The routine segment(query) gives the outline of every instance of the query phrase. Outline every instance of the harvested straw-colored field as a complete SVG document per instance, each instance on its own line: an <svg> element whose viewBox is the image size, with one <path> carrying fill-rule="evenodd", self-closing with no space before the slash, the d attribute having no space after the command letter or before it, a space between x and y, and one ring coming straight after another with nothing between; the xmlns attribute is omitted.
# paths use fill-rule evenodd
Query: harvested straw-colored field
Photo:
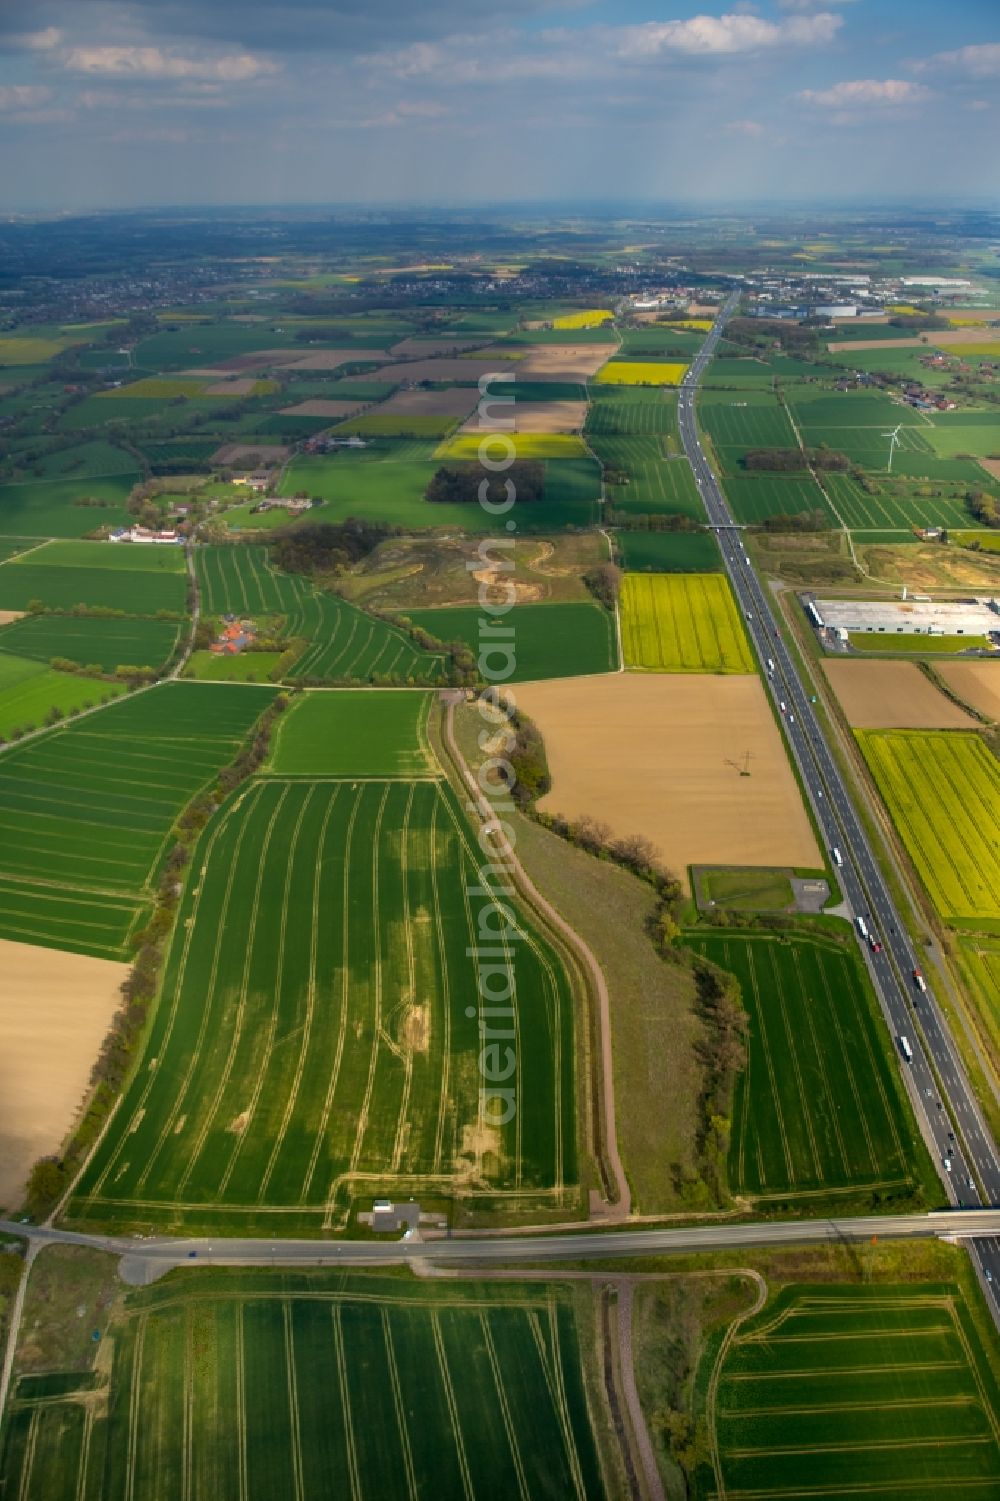
<svg viewBox="0 0 1000 1501"><path fill-rule="evenodd" d="M120 1000L119 988L129 969L121 963L0 939L0 964L4 977L0 992L0 1205L13 1209L19 1206L27 1173L37 1158L57 1151L86 1092L92 1067Z"/></svg>
<svg viewBox="0 0 1000 1501"><path fill-rule="evenodd" d="M975 727L975 721L936 688L914 663L871 660L834 659L823 662L825 673L852 727L864 729L967 729Z"/></svg>
<svg viewBox="0 0 1000 1501"><path fill-rule="evenodd" d="M11 624L22 618L24 612L15 610L0 610L0 627Z"/></svg>
<svg viewBox="0 0 1000 1501"><path fill-rule="evenodd" d="M526 357L517 368L518 378L533 381L552 381L580 382L591 378L606 361L614 346L602 342L585 345L558 344L546 345L532 345Z"/></svg>
<svg viewBox="0 0 1000 1501"><path fill-rule="evenodd" d="M518 685L516 703L538 726L544 736L553 786L539 807L573 818L589 816L608 824L616 835L642 834L654 842L667 866L682 874L690 864L816 867L822 860L778 731L757 676L639 676L614 674ZM749 752L750 776L741 775Z"/></svg>
<svg viewBox="0 0 1000 1501"><path fill-rule="evenodd" d="M1000 662L978 661L974 662L959 662L936 665L936 670L949 687L964 701L981 713L1000 721Z"/></svg>
<svg viewBox="0 0 1000 1501"><path fill-rule="evenodd" d="M587 415L588 405L585 401L554 400L513 403L506 407L498 404L492 405L491 412L505 425L499 430L520 433L568 434L581 431ZM489 431L488 427L481 427L478 414L474 412L465 425L463 431Z"/></svg>
<svg viewBox="0 0 1000 1501"><path fill-rule="evenodd" d="M978 461L981 467L993 478L1000 479L1000 459L990 458L980 458Z"/></svg>

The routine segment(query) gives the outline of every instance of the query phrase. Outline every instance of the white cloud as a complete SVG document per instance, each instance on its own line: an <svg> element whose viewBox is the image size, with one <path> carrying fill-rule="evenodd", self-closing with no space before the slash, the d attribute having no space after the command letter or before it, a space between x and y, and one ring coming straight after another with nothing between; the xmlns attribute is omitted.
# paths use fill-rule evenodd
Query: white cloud
<svg viewBox="0 0 1000 1501"><path fill-rule="evenodd" d="M891 79L883 80L866 79L841 82L824 90L802 90L796 96L807 103L823 107L836 109L878 107L897 107L921 102L930 97L930 91L922 85L910 81Z"/></svg>
<svg viewBox="0 0 1000 1501"><path fill-rule="evenodd" d="M277 64L249 53L228 54L211 58L186 57L157 47L95 46L69 48L60 59L63 67L70 71L87 75L114 78L202 79L230 83L249 81L277 71Z"/></svg>
<svg viewBox="0 0 1000 1501"><path fill-rule="evenodd" d="M949 67L961 70L976 78L1000 77L1000 42L964 46L956 50L937 54L925 62L917 65L919 72L934 67Z"/></svg>
<svg viewBox="0 0 1000 1501"><path fill-rule="evenodd" d="M4 111L33 109L45 103L51 96L51 90L45 87L32 85L0 85L0 110Z"/></svg>
<svg viewBox="0 0 1000 1501"><path fill-rule="evenodd" d="M754 139L763 136L766 132L766 127L758 121L751 119L744 119L730 122L723 127L727 133Z"/></svg>
<svg viewBox="0 0 1000 1501"><path fill-rule="evenodd" d="M2 40L2 50L21 50L42 51L51 50L60 44L63 34L58 28L51 26L44 29L32 32L16 33L5 36Z"/></svg>
<svg viewBox="0 0 1000 1501"><path fill-rule="evenodd" d="M689 19L647 23L621 28L618 33L618 50L621 57L640 59L655 58L673 53L688 56L730 56L779 47L820 45L832 40L843 23L843 18L826 10L815 14L798 16L775 22L754 15L732 13L719 16L699 15Z"/></svg>

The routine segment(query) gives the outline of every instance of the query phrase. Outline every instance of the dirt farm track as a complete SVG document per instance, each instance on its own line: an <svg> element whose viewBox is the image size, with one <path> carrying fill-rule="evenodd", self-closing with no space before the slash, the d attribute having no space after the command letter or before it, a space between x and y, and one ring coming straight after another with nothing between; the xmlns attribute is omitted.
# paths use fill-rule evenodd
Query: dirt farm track
<svg viewBox="0 0 1000 1501"><path fill-rule="evenodd" d="M617 835L641 833L655 843L666 863L681 875L691 863L808 866L823 863L759 679L747 676L623 674L519 685L516 702L538 725L545 739L553 786L540 805L543 810L572 817L588 815L608 824ZM749 776L741 775L749 751Z"/></svg>

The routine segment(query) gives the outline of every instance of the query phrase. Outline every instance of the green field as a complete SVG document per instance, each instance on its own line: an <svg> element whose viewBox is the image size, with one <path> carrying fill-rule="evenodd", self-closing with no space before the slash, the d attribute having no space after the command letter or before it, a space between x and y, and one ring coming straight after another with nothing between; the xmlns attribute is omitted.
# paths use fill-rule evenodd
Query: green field
<svg viewBox="0 0 1000 1501"><path fill-rule="evenodd" d="M301 490L324 499L323 520L335 522L354 516L391 523L410 529L450 527L479 532L493 529L497 521L476 504L430 503L424 494L440 463L431 456L435 445L418 440L384 440L362 454L342 452L334 456L298 456L290 463L283 477L282 493L292 495ZM517 507L516 518L519 531L558 530L565 526L587 526L595 522L601 482L596 464L590 458L559 458L545 461L545 485L543 498Z"/></svg>
<svg viewBox="0 0 1000 1501"><path fill-rule="evenodd" d="M1000 763L976 734L963 732L885 731L857 731L858 741L899 833L941 917L970 921L1000 919L1000 846L996 838L997 810L1000 805Z"/></svg>
<svg viewBox="0 0 1000 1501"><path fill-rule="evenodd" d="M985 637L976 638L963 635L931 636L925 633L850 632L849 641L852 648L867 653L900 654L929 656L950 655L966 652L975 647L984 648L988 645Z"/></svg>
<svg viewBox="0 0 1000 1501"><path fill-rule="evenodd" d="M855 951L827 942L736 934L696 935L687 940L696 951L737 976L750 1021L748 1066L737 1078L729 1163L730 1185L734 1192L780 1201L846 1191L898 1194L919 1188L925 1162L915 1124L905 1101L877 1005Z"/></svg>
<svg viewBox="0 0 1000 1501"><path fill-rule="evenodd" d="M0 695L0 739L11 739L15 732L42 728L55 708L63 717L105 701L122 691L120 686L103 681L79 677L50 669L42 663L26 657L8 655L5 630L0 632Z"/></svg>
<svg viewBox="0 0 1000 1501"><path fill-rule="evenodd" d="M182 676L202 681L264 683L272 680L273 676L285 661L285 652L244 651L234 655L217 654L207 650L197 650L190 655Z"/></svg>
<svg viewBox="0 0 1000 1501"><path fill-rule="evenodd" d="M186 564L183 547L175 545L155 545L65 540L50 542L43 547L34 549L26 562L77 569L121 570L133 573L181 575L185 573Z"/></svg>
<svg viewBox="0 0 1000 1501"><path fill-rule="evenodd" d="M297 696L278 724L267 769L280 776L408 778L438 773L427 742L426 725L429 703L428 694L404 690L311 690Z"/></svg>
<svg viewBox="0 0 1000 1501"><path fill-rule="evenodd" d="M771 515L791 515L817 511L825 512L830 526L834 525L834 516L820 487L810 475L791 476L774 474L742 473L723 476L722 485L735 520L748 525L758 525Z"/></svg>
<svg viewBox="0 0 1000 1501"><path fill-rule="evenodd" d="M397 1275L190 1270L149 1289L130 1290L89 1371L22 1376L14 1392L0 1468L0 1493L24 1501L174 1501L323 1501L332 1497L370 1497L372 1501L494 1501L501 1497L565 1498L594 1501L609 1495L594 1434L611 1429L602 1405L592 1418L584 1368L593 1325L587 1295L550 1283L457 1282L429 1284Z"/></svg>
<svg viewBox="0 0 1000 1501"><path fill-rule="evenodd" d="M498 638L499 645L483 659L483 672L493 680L514 682L600 673L617 670L617 653L613 615L597 602L572 602L568 603L518 604L494 623L507 627L514 633L508 638ZM490 638L480 634L481 611L477 608L445 607L425 610L406 610L407 619L445 641L464 641L478 657L488 646ZM506 674L512 657L515 664L513 672Z"/></svg>
<svg viewBox="0 0 1000 1501"><path fill-rule="evenodd" d="M509 1051L501 1055L511 1100L482 1101L476 967L469 959L481 910L498 920L491 903L469 902L481 860L452 789L439 781L290 781L268 776L240 788L204 832L193 861L200 878L187 884L144 1056L157 1059L155 1070L140 1061L114 1122L80 1180L70 1213L78 1222L233 1226L279 1235L341 1222L356 1198L374 1194L454 1196L466 1204L564 1208L577 1201L572 997L568 977L549 947L520 918L501 946L517 961ZM503 1103L514 1106L510 1121L490 1122ZM508 978L494 966L480 984Z"/></svg>
<svg viewBox="0 0 1000 1501"><path fill-rule="evenodd" d="M116 527L128 525L131 520L124 505L140 476L137 469L134 474L124 474L89 480L34 480L0 483L0 534L21 537L81 537L99 527ZM99 504L81 504L84 499L94 498Z"/></svg>
<svg viewBox="0 0 1000 1501"><path fill-rule="evenodd" d="M669 457L665 452L663 437L595 436L591 439L595 454L606 468L608 501L615 509L632 514L683 514L699 522L705 521L705 514L690 465L682 456ZM624 477L621 483L610 477L619 474Z"/></svg>
<svg viewBox="0 0 1000 1501"><path fill-rule="evenodd" d="M423 651L405 633L332 594L319 592L302 576L283 574L269 566L266 547L240 544L231 546L199 547L194 554L203 607L208 614L243 613L255 616L285 616L284 632L288 639L307 642L305 650L289 669L290 678L366 681L377 679L434 681L444 676L448 660L440 654Z"/></svg>
<svg viewBox="0 0 1000 1501"><path fill-rule="evenodd" d="M716 1430L727 1496L797 1501L804 1497L869 1498L900 1495L918 1501L938 1501L944 1491L976 1501L988 1501L1000 1491L1000 1408L995 1373L959 1286L924 1284L909 1285L791 1285L739 1330L726 1355L716 1401Z"/></svg>
<svg viewBox="0 0 1000 1501"><path fill-rule="evenodd" d="M724 468L733 471L746 451L752 449L797 448L797 441L786 411L769 392L739 392L729 396L710 392L698 402L698 417L700 425L709 436Z"/></svg>
<svg viewBox="0 0 1000 1501"><path fill-rule="evenodd" d="M54 658L64 658L83 666L99 665L104 672L112 673L120 666L160 668L173 651L181 627L175 622L146 619L76 616L69 614L39 614L25 616L0 630L0 650L48 663Z"/></svg>
<svg viewBox="0 0 1000 1501"><path fill-rule="evenodd" d="M621 592L621 634L626 667L659 671L717 672L753 673L754 665L747 638L727 579L719 574L628 574L623 577Z"/></svg>
<svg viewBox="0 0 1000 1501"><path fill-rule="evenodd" d="M931 486L878 474L870 477L877 487L877 493L871 494L848 474L824 474L823 483L837 513L848 528L857 530L968 526L971 518L964 499L964 492L950 483Z"/></svg>
<svg viewBox="0 0 1000 1501"><path fill-rule="evenodd" d="M714 535L709 532L663 532L618 530L615 535L615 545L623 568L632 572L707 572L721 570L721 556Z"/></svg>
<svg viewBox="0 0 1000 1501"><path fill-rule="evenodd" d="M277 691L272 688L168 683L130 696L64 728L52 730L0 756L0 840L4 847L0 936L120 958L127 933L147 901L174 819L201 788L211 785L219 769L232 760L241 741ZM99 686L75 678L95 696Z"/></svg>
<svg viewBox="0 0 1000 1501"><path fill-rule="evenodd" d="M633 436L678 436L676 395L670 391L651 392L644 388L616 387L601 390L595 395L588 412L586 422L586 435Z"/></svg>
<svg viewBox="0 0 1000 1501"><path fill-rule="evenodd" d="M57 559L54 565L48 561L49 547L41 547L0 565L0 609L23 610L34 600L49 609L68 610L77 605L118 610L131 615L150 616L161 610L179 613L184 612L186 597L186 575L166 568L155 571L117 566L104 567L80 566ZM66 544L54 543L50 547L60 548Z"/></svg>
<svg viewBox="0 0 1000 1501"><path fill-rule="evenodd" d="M779 911L791 909L794 900L789 871L756 867L704 867L699 870L699 883L702 900L721 908L737 911Z"/></svg>

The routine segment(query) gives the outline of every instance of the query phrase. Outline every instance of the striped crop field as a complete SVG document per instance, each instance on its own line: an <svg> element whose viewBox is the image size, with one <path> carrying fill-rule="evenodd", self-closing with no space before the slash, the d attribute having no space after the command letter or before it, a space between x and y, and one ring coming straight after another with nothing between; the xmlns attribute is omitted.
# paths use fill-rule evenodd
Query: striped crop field
<svg viewBox="0 0 1000 1501"><path fill-rule="evenodd" d="M443 781L303 781L267 777L243 786L210 823L196 850L144 1055L123 1099L110 1131L81 1178L70 1212L77 1222L231 1226L283 1233L343 1223L355 1197L383 1193L455 1197L479 1208L575 1204L576 1163L572 995L566 972L546 943L521 918L505 929L492 905L469 896L482 883L474 840L450 788ZM515 994L505 1042L491 1065L512 1095L484 1097L481 1070L477 988L509 989L507 962L473 958L484 910L512 967Z"/></svg>
<svg viewBox="0 0 1000 1501"><path fill-rule="evenodd" d="M595 434L630 436L678 436L676 393L665 390L653 391L644 388L616 387L603 388L592 401L586 418L586 432L588 437Z"/></svg>
<svg viewBox="0 0 1000 1501"><path fill-rule="evenodd" d="M857 731L858 741L900 836L942 918L1000 920L1000 842L997 838L997 811L1000 806L1000 763L975 732Z"/></svg>
<svg viewBox="0 0 1000 1501"><path fill-rule="evenodd" d="M187 804L234 757L242 740L277 692L273 688L184 683L166 683L119 700L86 717L15 746L0 757L0 936L75 950L101 957L122 958L130 934L148 903L173 822Z"/></svg>
<svg viewBox="0 0 1000 1501"><path fill-rule="evenodd" d="M1000 1492L1000 1407L996 1376L960 1288L950 1283L907 1285L792 1285L738 1331L725 1355L715 1399L715 1426L725 1490L732 1501L800 1501L804 1497L868 1498L903 1495L916 1501L937 1501L944 1492L974 1501L988 1501Z"/></svg>
<svg viewBox="0 0 1000 1501"><path fill-rule="evenodd" d="M335 1496L364 1501L491 1501L500 1497L597 1501L611 1494L615 1480L605 1478L594 1432L610 1428L610 1418L599 1406L592 1419L583 1369L591 1322L585 1301L550 1283L425 1283L382 1275L192 1270L157 1287L129 1291L90 1371L21 1377L14 1393L0 1469L0 1493L27 1501L67 1501L75 1496L134 1501L322 1501Z"/></svg>
<svg viewBox="0 0 1000 1501"><path fill-rule="evenodd" d="M301 640L307 644L287 674L295 679L367 682L378 680L434 682L446 675L447 656L419 649L407 634L334 595L317 590L303 577L281 573L270 566L264 546L236 545L198 548L194 557L205 612L285 617L284 634L289 641Z"/></svg>
<svg viewBox="0 0 1000 1501"><path fill-rule="evenodd" d="M0 630L0 650L45 663L59 657L83 666L99 666L105 673L113 673L120 666L160 668L173 651L182 627L181 622L135 617L112 617L43 613L25 616Z"/></svg>
<svg viewBox="0 0 1000 1501"><path fill-rule="evenodd" d="M729 1166L732 1191L765 1199L813 1198L826 1192L857 1190L901 1195L920 1186L919 1137L891 1060L889 1044L871 992L856 954L835 944L801 939L788 943L768 936L718 935L692 937L690 946L738 978L750 1020L748 1065L736 1082Z"/></svg>
<svg viewBox="0 0 1000 1501"><path fill-rule="evenodd" d="M754 663L728 580L720 574L625 574L620 597L622 645L627 668L662 671L753 673Z"/></svg>
<svg viewBox="0 0 1000 1501"><path fill-rule="evenodd" d="M593 435L592 442L594 451L604 467L609 502L615 509L632 514L683 514L701 523L706 517L690 465L682 456L669 457L664 450L664 438L655 436L615 436Z"/></svg>
<svg viewBox="0 0 1000 1501"><path fill-rule="evenodd" d="M387 689L374 693L364 689L338 689L334 690L307 690L297 696L277 723L268 768L279 776L340 777L419 777L439 774L426 737L430 695L416 691Z"/></svg>

